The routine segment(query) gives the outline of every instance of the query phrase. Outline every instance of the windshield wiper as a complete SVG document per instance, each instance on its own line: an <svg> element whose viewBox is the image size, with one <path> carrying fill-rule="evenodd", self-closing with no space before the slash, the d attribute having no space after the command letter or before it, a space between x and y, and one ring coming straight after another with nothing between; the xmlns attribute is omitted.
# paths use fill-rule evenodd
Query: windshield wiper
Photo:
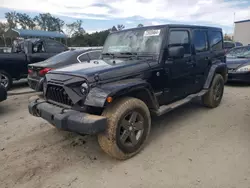
<svg viewBox="0 0 250 188"><path fill-rule="evenodd" d="M114 53L102 53L102 55L109 56L111 56L114 60Z"/></svg>
<svg viewBox="0 0 250 188"><path fill-rule="evenodd" d="M246 58L246 56L237 56L237 58Z"/></svg>
<svg viewBox="0 0 250 188"><path fill-rule="evenodd" d="M125 55L137 55L137 53L135 52L121 52L118 54Z"/></svg>

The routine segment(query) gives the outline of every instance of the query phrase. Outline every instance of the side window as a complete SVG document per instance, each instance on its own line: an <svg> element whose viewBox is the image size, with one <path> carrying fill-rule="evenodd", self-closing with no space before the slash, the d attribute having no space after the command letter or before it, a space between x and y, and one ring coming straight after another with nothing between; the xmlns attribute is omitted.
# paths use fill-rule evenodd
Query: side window
<svg viewBox="0 0 250 188"><path fill-rule="evenodd" d="M78 60L82 62L89 61L90 60L88 55L86 54L78 56Z"/></svg>
<svg viewBox="0 0 250 188"><path fill-rule="evenodd" d="M169 40L169 44L170 48L172 46L183 46L185 50L185 54L190 54L191 50L190 40L189 36L189 32L187 31L181 30L183 31L170 31Z"/></svg>
<svg viewBox="0 0 250 188"><path fill-rule="evenodd" d="M223 42L222 33L218 31L210 31L209 34L209 41L211 50L222 50L223 48Z"/></svg>
<svg viewBox="0 0 250 188"><path fill-rule="evenodd" d="M101 54L101 51L93 51L95 52L91 52L88 54L91 60L95 59L99 59Z"/></svg>
<svg viewBox="0 0 250 188"><path fill-rule="evenodd" d="M206 32L204 31L195 30L194 32L193 30L193 41L195 49L195 50L197 53L202 52L208 51L208 44Z"/></svg>

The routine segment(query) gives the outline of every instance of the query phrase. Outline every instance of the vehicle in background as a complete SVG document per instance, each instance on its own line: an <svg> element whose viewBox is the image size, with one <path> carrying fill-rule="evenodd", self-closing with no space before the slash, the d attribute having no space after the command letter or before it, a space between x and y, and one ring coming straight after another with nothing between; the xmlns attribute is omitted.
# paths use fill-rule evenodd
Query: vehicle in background
<svg viewBox="0 0 250 188"><path fill-rule="evenodd" d="M243 46L243 44L239 42L228 41L224 41L224 48L226 53L231 49L235 47Z"/></svg>
<svg viewBox="0 0 250 188"><path fill-rule="evenodd" d="M34 63L42 61L63 51L69 50L68 49L68 47L57 41L49 39L38 39L32 38L34 39L27 39L16 41L13 44L11 53L0 53L0 72L2 75L2 82L1 82L7 90L11 87L14 79L17 80L27 77L28 71L28 67L27 69L28 64Z"/></svg>
<svg viewBox="0 0 250 188"><path fill-rule="evenodd" d="M240 47L236 47L230 50L227 54L227 59L226 61L228 69L228 81L232 81L245 82L250 83L250 46L244 46Z"/></svg>
<svg viewBox="0 0 250 188"><path fill-rule="evenodd" d="M30 99L29 108L30 114L43 118L59 129L83 134L98 135L98 141L101 148L112 157L122 160L127 159L137 154L143 147L148 139L151 127L151 115L160 116L197 98L201 98L204 105L210 108L215 108L220 104L223 94L227 74L226 59L223 47L223 36L221 28L181 25L163 25L135 28L111 33L107 38L104 45L101 58L97 60L92 60L88 63L81 63L50 71L46 74L43 86L44 98L34 97Z"/></svg>
<svg viewBox="0 0 250 188"><path fill-rule="evenodd" d="M65 52L60 53L44 61L33 64L29 64L28 67L28 83L30 87L31 88L37 91L42 91L43 87L43 82L45 74L49 71L55 69L69 65L73 64L78 63L88 62L93 59L99 59L100 55L101 55L102 49L89 49L87 50L69 50Z"/></svg>

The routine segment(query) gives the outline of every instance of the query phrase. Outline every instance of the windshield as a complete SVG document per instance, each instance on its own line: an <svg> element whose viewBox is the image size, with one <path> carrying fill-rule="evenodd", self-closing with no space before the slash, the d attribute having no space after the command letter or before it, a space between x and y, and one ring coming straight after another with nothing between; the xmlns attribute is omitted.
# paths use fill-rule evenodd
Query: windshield
<svg viewBox="0 0 250 188"><path fill-rule="evenodd" d="M234 48L227 53L227 57L250 57L250 47L246 46L248 47L240 47Z"/></svg>
<svg viewBox="0 0 250 188"><path fill-rule="evenodd" d="M142 53L159 54L160 51L163 38L164 35L163 28L144 28L142 29L137 29L113 33L109 35L105 43L103 50L103 54L108 53L113 53L111 54L120 53Z"/></svg>

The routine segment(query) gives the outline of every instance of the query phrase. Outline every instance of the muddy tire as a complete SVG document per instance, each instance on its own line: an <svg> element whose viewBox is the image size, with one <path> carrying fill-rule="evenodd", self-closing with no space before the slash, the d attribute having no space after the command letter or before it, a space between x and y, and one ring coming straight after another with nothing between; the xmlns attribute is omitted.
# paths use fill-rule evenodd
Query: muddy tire
<svg viewBox="0 0 250 188"><path fill-rule="evenodd" d="M150 132L151 126L151 119L149 110L147 106L144 102L140 100L135 98L125 97L115 102L111 105L107 107L104 111L102 115L108 118L108 125L106 131L98 135L98 141L100 146L106 153L112 157L120 160L124 160L132 157L141 151L147 140Z"/></svg>
<svg viewBox="0 0 250 188"><path fill-rule="evenodd" d="M214 108L218 106L220 103L223 96L224 90L224 81L223 77L219 74L217 74L215 75L210 88L208 92L202 97L202 101L205 106L210 108Z"/></svg>
<svg viewBox="0 0 250 188"><path fill-rule="evenodd" d="M7 90L8 90L12 87L13 81L12 77L7 73L7 72L0 70L0 74L1 80L0 78L1 83L6 89Z"/></svg>

